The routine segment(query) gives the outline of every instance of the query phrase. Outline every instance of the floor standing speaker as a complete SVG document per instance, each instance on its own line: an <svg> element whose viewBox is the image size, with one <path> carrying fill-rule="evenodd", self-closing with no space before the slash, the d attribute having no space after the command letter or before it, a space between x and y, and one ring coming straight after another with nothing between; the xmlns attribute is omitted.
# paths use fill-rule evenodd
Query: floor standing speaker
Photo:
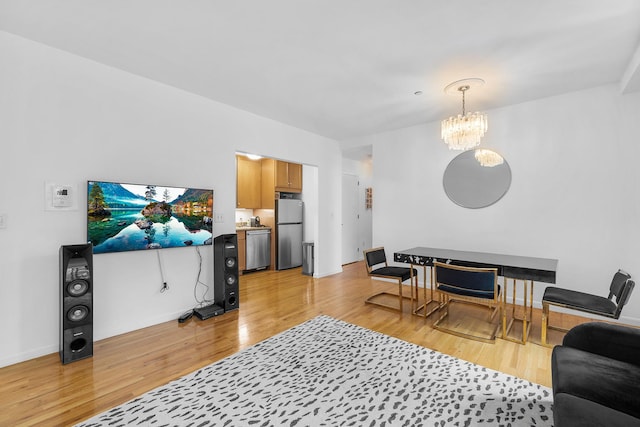
<svg viewBox="0 0 640 427"><path fill-rule="evenodd" d="M237 309L239 308L239 279L237 238L236 234L224 234L214 238L214 299L217 305L224 308L225 312Z"/></svg>
<svg viewBox="0 0 640 427"><path fill-rule="evenodd" d="M91 244L61 246L59 253L60 273L60 357L63 364L65 364L92 356L93 352L93 279L92 248Z"/></svg>

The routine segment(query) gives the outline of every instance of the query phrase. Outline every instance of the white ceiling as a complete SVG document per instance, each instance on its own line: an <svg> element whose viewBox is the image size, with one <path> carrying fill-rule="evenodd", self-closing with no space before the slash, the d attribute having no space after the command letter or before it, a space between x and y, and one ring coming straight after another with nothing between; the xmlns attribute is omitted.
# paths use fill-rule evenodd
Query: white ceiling
<svg viewBox="0 0 640 427"><path fill-rule="evenodd" d="M467 110L484 110L611 83L619 84L622 92L640 91L640 0L453 0L441 1L411 0L0 0L0 29L269 118L339 140L356 137L437 120L460 112L460 97L443 94L443 87L455 80L471 77L482 77L487 84L468 93Z"/></svg>

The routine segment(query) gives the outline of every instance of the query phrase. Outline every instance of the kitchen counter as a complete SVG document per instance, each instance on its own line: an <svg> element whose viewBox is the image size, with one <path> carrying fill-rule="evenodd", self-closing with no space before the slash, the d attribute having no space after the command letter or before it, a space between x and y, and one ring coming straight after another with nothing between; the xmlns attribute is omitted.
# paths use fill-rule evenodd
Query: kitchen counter
<svg viewBox="0 0 640 427"><path fill-rule="evenodd" d="M266 230L271 230L271 227L267 226L254 227L246 226L242 226L240 227L236 227L236 231L244 231L259 230L263 230L268 229Z"/></svg>

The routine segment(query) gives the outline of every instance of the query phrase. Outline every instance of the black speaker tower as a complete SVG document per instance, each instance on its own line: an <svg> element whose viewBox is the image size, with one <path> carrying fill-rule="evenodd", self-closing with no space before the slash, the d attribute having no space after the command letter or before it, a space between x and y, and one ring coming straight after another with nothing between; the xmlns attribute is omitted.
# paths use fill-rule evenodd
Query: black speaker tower
<svg viewBox="0 0 640 427"><path fill-rule="evenodd" d="M237 309L239 308L239 282L238 259L237 234L224 234L214 238L214 299L216 304L224 309L225 312Z"/></svg>
<svg viewBox="0 0 640 427"><path fill-rule="evenodd" d="M93 356L93 279L92 244L73 245L61 246L59 251L60 275L60 357L63 364Z"/></svg>

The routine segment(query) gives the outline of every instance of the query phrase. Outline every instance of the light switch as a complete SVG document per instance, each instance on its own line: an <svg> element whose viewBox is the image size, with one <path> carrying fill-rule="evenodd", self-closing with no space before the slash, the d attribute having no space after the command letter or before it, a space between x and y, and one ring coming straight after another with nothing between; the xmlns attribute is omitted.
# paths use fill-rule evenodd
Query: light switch
<svg viewBox="0 0 640 427"><path fill-rule="evenodd" d="M2 213L0 215L0 229L2 229L6 228L6 214Z"/></svg>

